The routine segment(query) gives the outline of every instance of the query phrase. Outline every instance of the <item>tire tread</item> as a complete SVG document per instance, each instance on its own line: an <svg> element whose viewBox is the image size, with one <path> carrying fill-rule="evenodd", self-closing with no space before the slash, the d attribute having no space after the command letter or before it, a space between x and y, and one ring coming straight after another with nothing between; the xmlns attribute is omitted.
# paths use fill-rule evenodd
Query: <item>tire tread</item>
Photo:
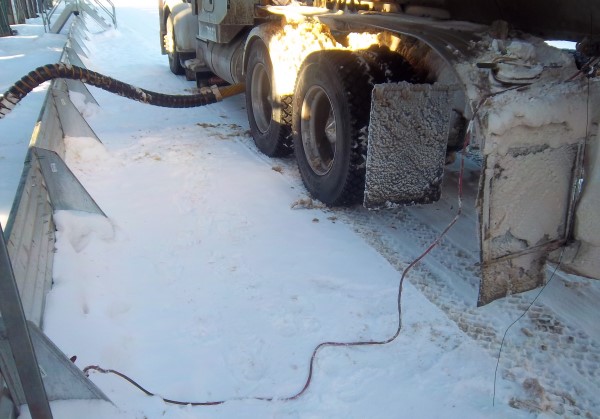
<svg viewBox="0 0 600 419"><path fill-rule="evenodd" d="M332 71L334 76L341 84L348 106L350 121L350 147L349 166L345 172L345 179L340 179L341 187L337 196L326 196L318 191L311 190L312 186L307 177L315 176L309 168L299 162L300 171L304 182L311 194L331 206L347 206L362 202L364 196L368 132L368 127L370 118L371 98L372 91L375 84L404 80L413 81L415 77L415 72L407 61L399 55L379 47L373 50L351 52L347 51L332 50L315 52L305 60L303 67L319 62L324 71ZM294 126L294 133L298 147L302 144L298 127ZM295 106L301 107L301 98L297 98ZM299 116L295 116L295 120L299 122ZM297 159L304 158L297 155Z"/></svg>

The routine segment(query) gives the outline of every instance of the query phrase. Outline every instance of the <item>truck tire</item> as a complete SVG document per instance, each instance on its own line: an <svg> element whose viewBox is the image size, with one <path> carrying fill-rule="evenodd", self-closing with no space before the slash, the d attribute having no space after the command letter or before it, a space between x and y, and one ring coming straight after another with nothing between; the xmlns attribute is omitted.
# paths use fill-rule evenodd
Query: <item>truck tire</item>
<svg viewBox="0 0 600 419"><path fill-rule="evenodd" d="M309 55L301 67L296 84L294 96L293 128L295 153L299 169L306 188L313 197L330 206L354 204L361 201L364 192L367 134L373 82L370 77L369 65L358 54L345 51L320 51Z"/></svg>
<svg viewBox="0 0 600 419"><path fill-rule="evenodd" d="M372 91L375 84L404 81L421 82L413 67L400 55L391 51L386 47L376 47L361 51L322 51L311 54L304 62L298 75L294 96L292 126L295 154L303 181L310 194L329 206L348 205L362 202L365 182L368 130Z"/></svg>
<svg viewBox="0 0 600 419"><path fill-rule="evenodd" d="M165 50L166 48L170 68L171 72L176 75L182 75L186 72L181 64L181 59L180 55L177 51L176 37L174 31L174 24L173 19L170 14L167 19L166 28L166 32L164 40Z"/></svg>
<svg viewBox="0 0 600 419"><path fill-rule="evenodd" d="M271 60L265 44L260 40L256 40L251 47L246 72L246 106L251 134L257 147L261 152L270 157L282 157L288 155L293 151L291 133L291 96L280 97L276 94L273 81Z"/></svg>
<svg viewBox="0 0 600 419"><path fill-rule="evenodd" d="M418 74L409 62L401 55L391 51L388 47L382 46L373 46L368 49L356 51L356 54L369 63L370 68L369 73L374 79L372 84L391 83L396 83L402 81L406 81L412 83L426 83L426 74Z"/></svg>

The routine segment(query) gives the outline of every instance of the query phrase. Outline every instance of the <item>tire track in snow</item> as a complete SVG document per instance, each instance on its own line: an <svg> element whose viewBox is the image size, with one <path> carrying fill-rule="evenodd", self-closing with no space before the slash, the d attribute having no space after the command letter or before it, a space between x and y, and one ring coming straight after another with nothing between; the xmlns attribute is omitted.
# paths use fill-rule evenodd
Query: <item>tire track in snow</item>
<svg viewBox="0 0 600 419"><path fill-rule="evenodd" d="M600 363L600 351L597 343L583 330L569 324L543 302L542 297L510 332L502 352L500 367L500 376L524 388L524 399L513 398L508 402L514 407L535 412L547 412L564 415L596 417L593 412L598 412L598 402L594 392L598 382L598 367ZM478 259L445 238L440 245L406 277L430 301L444 311L455 324L496 359L504 331L510 323L525 311L537 292L509 296L486 307L476 308L479 277ZM438 237L439 232L424 224L411 208L402 208L375 212L359 207L335 211L340 219L346 222L397 269L399 273L432 242ZM574 373L570 377L562 374L565 366ZM503 321L497 318L499 311L507 319ZM557 368L553 363L559 360L563 368ZM493 381L493 370L489 379Z"/></svg>

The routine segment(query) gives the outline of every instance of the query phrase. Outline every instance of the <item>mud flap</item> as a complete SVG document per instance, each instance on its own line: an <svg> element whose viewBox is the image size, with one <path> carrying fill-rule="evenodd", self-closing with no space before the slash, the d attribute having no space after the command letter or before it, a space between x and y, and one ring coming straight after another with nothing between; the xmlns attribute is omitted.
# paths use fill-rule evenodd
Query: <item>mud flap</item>
<svg viewBox="0 0 600 419"><path fill-rule="evenodd" d="M452 95L457 87L439 84L414 84L403 82L398 84L386 84L376 85L372 94L371 119L369 127L364 202L365 207L374 209L388 206L392 204L422 204L436 201L440 199L449 128L451 109L450 103Z"/></svg>

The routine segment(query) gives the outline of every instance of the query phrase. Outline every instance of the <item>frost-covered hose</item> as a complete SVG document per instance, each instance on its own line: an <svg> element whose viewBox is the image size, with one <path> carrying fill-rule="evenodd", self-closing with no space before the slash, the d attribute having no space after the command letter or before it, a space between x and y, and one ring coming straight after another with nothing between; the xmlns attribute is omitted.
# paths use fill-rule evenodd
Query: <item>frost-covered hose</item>
<svg viewBox="0 0 600 419"><path fill-rule="evenodd" d="M7 115L24 97L39 85L49 80L60 78L79 80L85 83L136 101L156 106L174 108L182 108L197 107L211 104L219 101L226 97L232 96L244 92L244 84L240 84L218 88L214 87L203 88L199 94L187 95L172 95L159 93L139 88L90 70L76 66L59 63L41 66L24 76L0 97L0 119Z"/></svg>

